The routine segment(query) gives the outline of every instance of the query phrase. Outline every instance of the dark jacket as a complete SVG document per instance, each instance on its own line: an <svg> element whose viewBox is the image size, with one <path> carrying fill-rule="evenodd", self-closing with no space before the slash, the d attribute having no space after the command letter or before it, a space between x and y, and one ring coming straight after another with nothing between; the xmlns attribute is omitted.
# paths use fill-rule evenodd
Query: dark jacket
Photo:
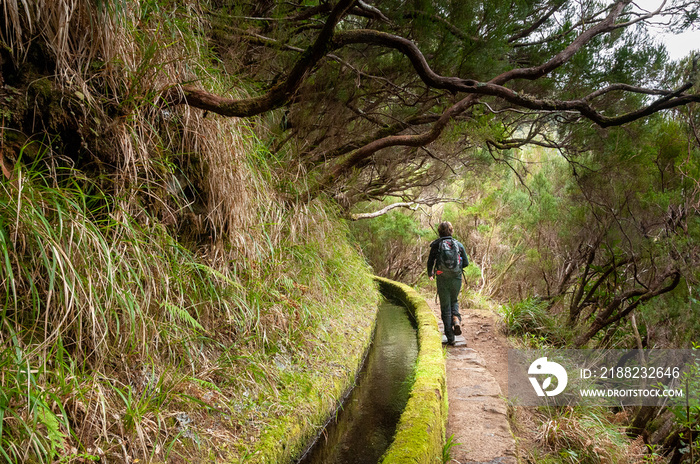
<svg viewBox="0 0 700 464"><path fill-rule="evenodd" d="M448 239L452 239L452 236L445 236L447 237L442 237L434 241L430 244L430 250L428 258L427 266L428 276L431 277L434 275L436 270L439 250L438 246L441 241ZM468 266L469 262L467 256L464 246L460 242L455 239L458 245L461 258L462 269Z"/></svg>

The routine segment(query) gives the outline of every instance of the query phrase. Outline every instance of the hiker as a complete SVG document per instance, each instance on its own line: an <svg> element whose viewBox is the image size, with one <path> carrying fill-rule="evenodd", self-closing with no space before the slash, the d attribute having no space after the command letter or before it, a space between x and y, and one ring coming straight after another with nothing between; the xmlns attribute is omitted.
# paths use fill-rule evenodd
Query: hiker
<svg viewBox="0 0 700 464"><path fill-rule="evenodd" d="M455 335L461 335L461 317L458 307L458 297L462 282L462 269L469 264L464 246L458 241L452 237L453 227L450 222L441 222L438 227L439 238L430 244L430 251L427 264L429 278L433 280L435 274L438 295L440 300L441 316L444 326L444 331L448 345L455 345Z"/></svg>

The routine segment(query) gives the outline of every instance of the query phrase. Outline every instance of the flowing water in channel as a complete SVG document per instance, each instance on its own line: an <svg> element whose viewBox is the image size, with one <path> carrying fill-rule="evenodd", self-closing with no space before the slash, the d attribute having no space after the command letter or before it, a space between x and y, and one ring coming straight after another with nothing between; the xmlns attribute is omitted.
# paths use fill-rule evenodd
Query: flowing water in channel
<svg viewBox="0 0 700 464"><path fill-rule="evenodd" d="M405 407L413 380L413 373L418 350L416 330L405 307L384 301L379 308L374 339L364 365L358 377L357 384L343 406L335 422L330 424L310 451L298 464L376 464L391 443L399 418Z"/></svg>

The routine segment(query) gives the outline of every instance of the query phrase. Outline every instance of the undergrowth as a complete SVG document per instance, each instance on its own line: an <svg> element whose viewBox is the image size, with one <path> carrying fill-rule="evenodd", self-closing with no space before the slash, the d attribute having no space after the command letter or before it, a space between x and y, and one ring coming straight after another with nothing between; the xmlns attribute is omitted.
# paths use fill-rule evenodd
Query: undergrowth
<svg viewBox="0 0 700 464"><path fill-rule="evenodd" d="M308 429L321 422L351 379L371 329L377 294L365 263L348 241L346 226L323 200L305 203L291 201L296 183L286 178L284 153L272 155L249 124L164 104L161 93L179 82L197 80L218 93L244 93L235 79L222 72L208 44L206 16L199 5L163 0L137 2L35 1L8 4L1 46L13 52L13 72L4 78L17 91L2 98L0 152L0 275L0 460L15 462L212 462L258 462L290 457Z"/></svg>
<svg viewBox="0 0 700 464"><path fill-rule="evenodd" d="M352 364L325 365L322 360L333 360L333 338L339 333L356 338L354 346L360 353L366 334L360 328L371 326L371 312L357 314L344 309L344 320L335 319L336 308L370 308L375 304L366 267L346 241L345 232L322 207L312 205L301 213L323 224L272 242L270 236L280 224L262 226L263 240L250 249L251 260L240 259L215 268L209 260L179 243L157 219L130 204L128 212L121 199L107 196L75 170L60 186L51 172L37 170L37 164L16 172L15 180L0 183L0 243L2 254L0 277L4 292L0 360L3 372L0 405L2 455L11 462L51 462L59 458L74 459L87 455L109 459L166 458L210 448L220 440L230 445L242 438L241 449L255 448L255 439L274 418L293 412L305 399L303 388L290 398L285 390L330 375L352 377ZM295 222L289 217L281 218L288 227Z"/></svg>
<svg viewBox="0 0 700 464"><path fill-rule="evenodd" d="M553 314L548 311L546 302L533 298L529 298L524 300L503 305L501 311L506 335L517 337L526 347L537 348L548 346L564 346L568 336L564 324Z"/></svg>
<svg viewBox="0 0 700 464"><path fill-rule="evenodd" d="M522 413L515 412L515 429L526 427L533 429L528 432L532 435L530 443L520 443L524 458L529 461L550 464L597 464L610 463L631 464L645 462L656 462L657 456L653 455L645 445L641 436L632 441L626 434L624 424L620 422L619 417L605 408L575 406L563 408L550 408L542 407L533 412L527 420L530 424L517 423L522 419Z"/></svg>

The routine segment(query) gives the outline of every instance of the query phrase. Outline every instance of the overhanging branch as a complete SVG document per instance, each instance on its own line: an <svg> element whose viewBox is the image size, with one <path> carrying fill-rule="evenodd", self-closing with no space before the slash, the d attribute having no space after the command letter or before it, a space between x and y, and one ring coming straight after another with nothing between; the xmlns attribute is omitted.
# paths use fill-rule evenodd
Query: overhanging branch
<svg viewBox="0 0 700 464"><path fill-rule="evenodd" d="M421 206L433 206L440 203L461 202L459 199L450 199L446 198L442 199L436 198L431 199L426 199L407 202L399 202L388 205L374 212L350 214L350 219L354 221L365 219L375 218L385 214L396 208L406 208L415 211Z"/></svg>
<svg viewBox="0 0 700 464"><path fill-rule="evenodd" d="M410 209L414 211L418 208L418 203L414 202L399 202L388 205L381 209L377 211L366 213L356 213L350 215L350 219L354 221L365 219L369 219L378 217L388 213L390 211L397 208L406 208Z"/></svg>
<svg viewBox="0 0 700 464"><path fill-rule="evenodd" d="M257 115L283 106L299 88L318 61L326 55L337 24L346 14L354 4L355 0L340 0L333 9L315 41L302 55L297 61L285 80L274 86L265 95L243 99L228 99L191 86L173 87L166 92L165 100L173 104L186 104L190 106L210 111L224 116L241 117L248 117Z"/></svg>
<svg viewBox="0 0 700 464"><path fill-rule="evenodd" d="M631 0L619 0L605 10L605 17L584 30L565 48L541 65L505 71L487 82L440 75L432 70L419 48L409 39L377 30L359 29L334 32L337 23L356 6L354 0L341 0L333 9L315 42L301 55L285 80L273 87L264 95L246 99L226 99L189 86L170 89L170 102L183 103L227 116L252 116L280 107L289 101L322 58L332 50L354 44L371 45L394 50L408 58L415 72L429 89L441 89L456 95L460 93L464 96L433 119L426 131L416 134L399 134L401 125L386 126L374 135L379 138L362 140L362 145L348 144L331 154L330 159L336 158L335 164L322 176L318 185L306 194L313 196L355 169L362 169L373 154L382 149L399 146L414 147L426 146L438 138L450 122L479 101L482 96L496 97L516 108L532 111L575 112L602 127L621 125L663 110L700 101L700 95L684 93L693 86L688 83L673 91L636 87L624 84L614 84L576 100L555 100L539 98L516 91L506 86L512 81L521 79L535 80L553 72L567 62L583 47L596 37L637 21L617 22L620 16ZM625 114L609 116L592 104L598 97L612 91L621 91L661 96L657 100L646 106ZM329 158L321 154L320 162L326 162ZM260 41L267 38L255 37ZM543 14L551 14L552 10Z"/></svg>

